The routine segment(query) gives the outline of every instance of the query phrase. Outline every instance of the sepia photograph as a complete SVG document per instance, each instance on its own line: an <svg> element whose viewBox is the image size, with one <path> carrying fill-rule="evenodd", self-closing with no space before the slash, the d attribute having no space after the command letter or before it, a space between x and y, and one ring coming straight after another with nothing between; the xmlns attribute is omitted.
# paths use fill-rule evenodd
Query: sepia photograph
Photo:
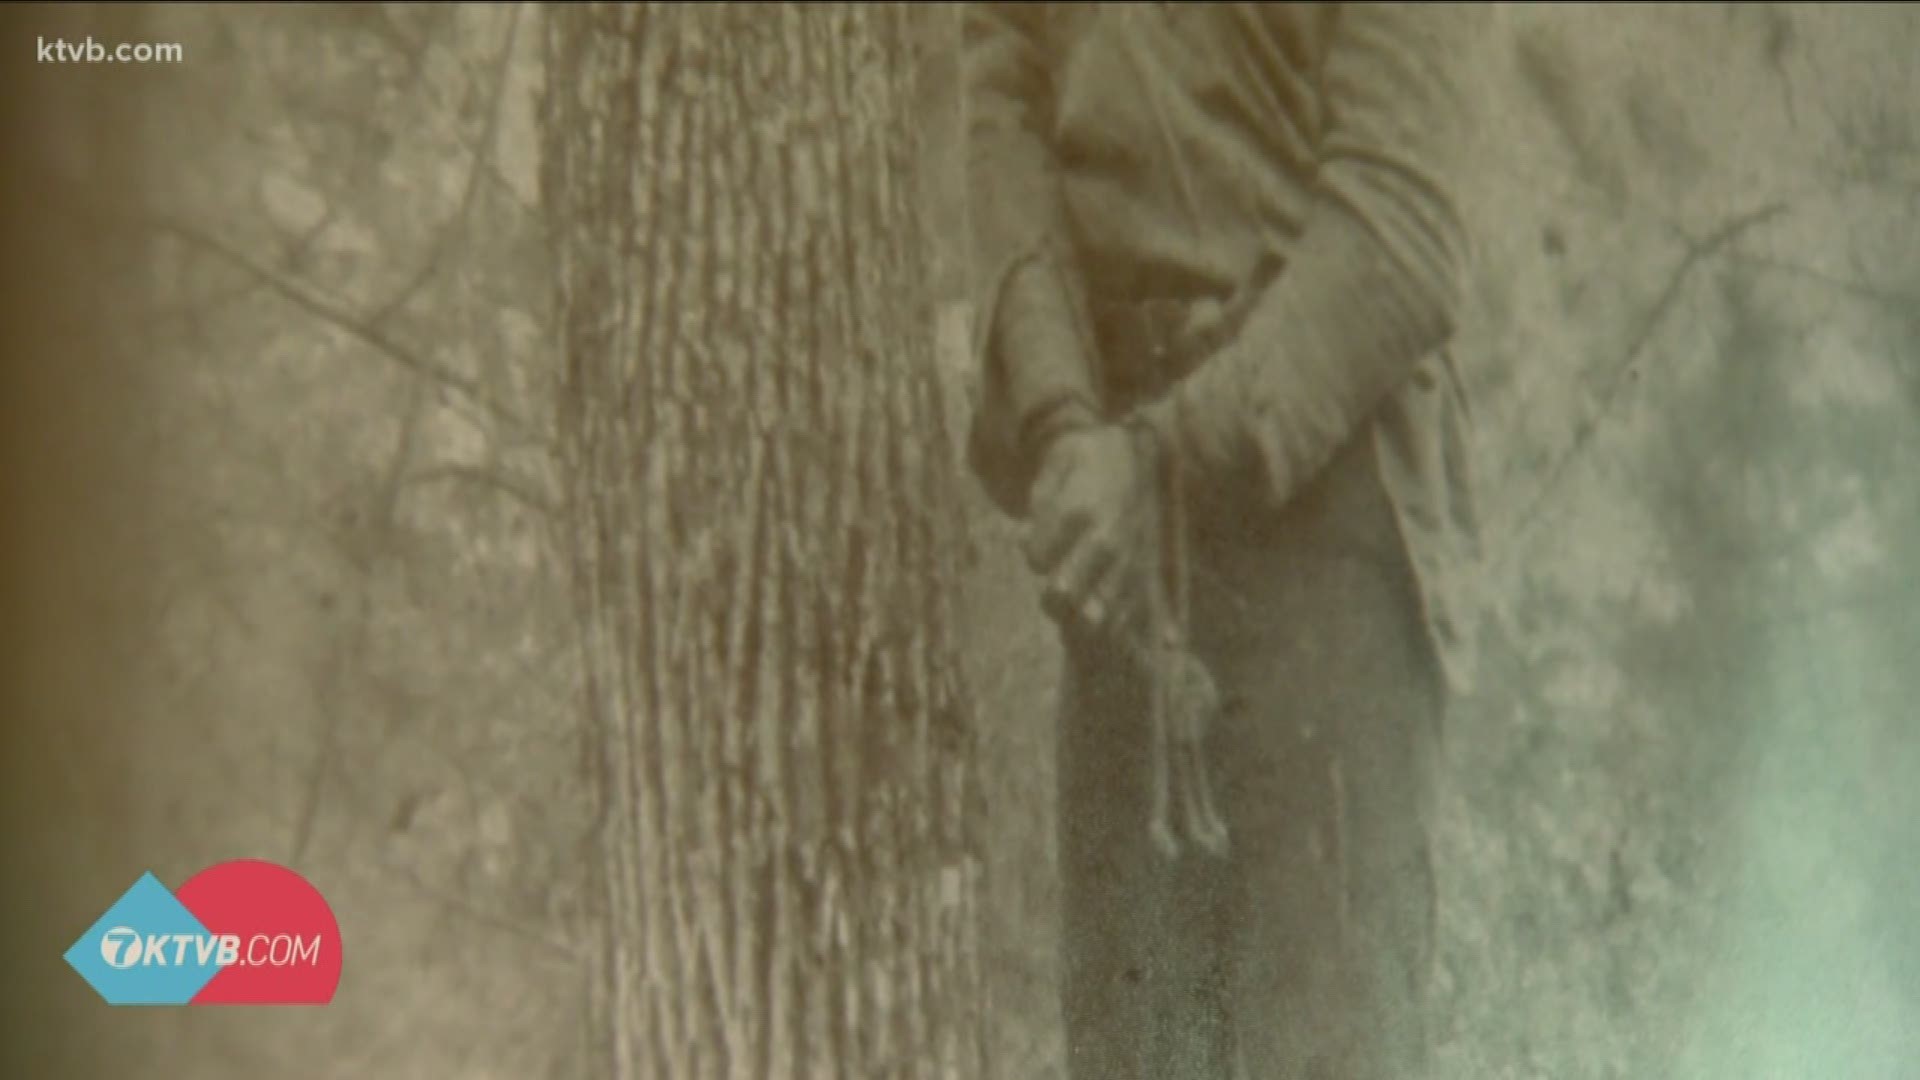
<svg viewBox="0 0 1920 1080"><path fill-rule="evenodd" d="M1920 1080L1920 9L1869 3L464 3L9 4L0 36L0 334L0 790L7 904L0 1076L50 1080Z"/></svg>

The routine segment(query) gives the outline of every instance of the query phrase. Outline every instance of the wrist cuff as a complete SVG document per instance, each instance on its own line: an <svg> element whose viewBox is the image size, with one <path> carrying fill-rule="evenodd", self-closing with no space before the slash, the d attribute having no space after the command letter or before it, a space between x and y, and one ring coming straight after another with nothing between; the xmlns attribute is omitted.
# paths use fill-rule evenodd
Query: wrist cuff
<svg viewBox="0 0 1920 1080"><path fill-rule="evenodd" d="M1040 408L1024 423L1021 435L1021 444L1030 461L1036 461L1057 438L1071 431L1096 427L1099 422L1098 414L1089 401L1077 394L1067 394Z"/></svg>

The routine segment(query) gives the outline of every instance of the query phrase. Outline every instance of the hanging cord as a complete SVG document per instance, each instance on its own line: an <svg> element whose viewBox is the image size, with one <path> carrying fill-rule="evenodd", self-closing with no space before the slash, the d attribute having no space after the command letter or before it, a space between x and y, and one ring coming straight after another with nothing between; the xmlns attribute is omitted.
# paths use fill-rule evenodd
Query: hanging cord
<svg viewBox="0 0 1920 1080"><path fill-rule="evenodd" d="M1132 440L1136 461L1150 473L1152 519L1140 540L1151 546L1139 588L1144 589L1145 626L1111 625L1101 633L1146 678L1149 692L1149 832L1152 845L1168 859L1178 858L1189 844L1219 858L1228 855L1228 829L1217 805L1204 751L1207 732L1221 710L1221 697L1213 677L1192 649L1188 633L1190 566L1184 478L1177 455L1139 415L1128 413L1122 422ZM1263 263L1232 313L1216 309L1212 318L1179 334L1178 351L1184 356L1210 353L1246 313L1257 287L1277 269ZM1063 284L1060 265L1047 260L1086 355L1099 355L1098 339L1083 296ZM1042 605L1065 627L1079 618L1060 597L1043 593Z"/></svg>
<svg viewBox="0 0 1920 1080"><path fill-rule="evenodd" d="M1229 850L1227 826L1217 808L1204 742L1222 704L1213 676L1192 649L1188 634L1190 574L1182 469L1148 425L1133 419L1127 425L1154 479L1156 513L1146 580L1146 642L1129 642L1149 685L1149 835L1154 846L1165 858L1177 858L1189 844L1215 857L1225 857Z"/></svg>

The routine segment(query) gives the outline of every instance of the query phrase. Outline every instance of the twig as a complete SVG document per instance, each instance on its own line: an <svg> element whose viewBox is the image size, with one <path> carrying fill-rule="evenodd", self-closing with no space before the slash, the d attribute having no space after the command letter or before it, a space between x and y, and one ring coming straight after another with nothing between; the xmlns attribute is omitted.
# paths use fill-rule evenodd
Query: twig
<svg viewBox="0 0 1920 1080"><path fill-rule="evenodd" d="M578 948L566 942L557 940L528 925L481 909L462 897L443 892L428 885L410 870L396 865L384 857L379 863L389 876L389 882L418 899L437 904L473 922L496 930L538 946L572 962L582 958Z"/></svg>
<svg viewBox="0 0 1920 1080"><path fill-rule="evenodd" d="M414 276L390 299L373 314L369 321L374 326L382 325L413 298L438 271L456 236L462 236L483 177L491 162L497 138L508 68L518 36L521 5L515 5L511 11L505 40L497 60L487 105L483 131L479 142L472 149L469 170L460 205L435 238L433 249Z"/></svg>
<svg viewBox="0 0 1920 1080"><path fill-rule="evenodd" d="M258 275L248 275L244 283L228 288L215 289L171 304L155 304L136 316L157 324L176 319L192 323L217 313L218 309L250 299L266 285ZM320 220L302 232L290 242L282 260L289 269L304 261L311 252L316 241L332 223L337 215L336 205L329 202Z"/></svg>
<svg viewBox="0 0 1920 1080"><path fill-rule="evenodd" d="M322 720L320 748L308 777L292 844L291 865L298 865L308 849L319 815L322 799L340 751L339 738L345 712L335 700L328 700ZM424 411L419 385L411 387L405 418L393 457L380 481L378 525L390 534L406 465L411 456ZM355 677L365 658L375 604L367 587L361 588L349 639L333 653L332 678ZM335 683L330 683L328 697L332 699Z"/></svg>
<svg viewBox="0 0 1920 1080"><path fill-rule="evenodd" d="M1687 240L1687 251L1669 275L1657 299L1640 324L1621 359L1614 365L1610 379L1594 407L1577 427L1572 439L1554 462L1509 534L1515 546L1539 518L1548 498L1554 494L1569 467L1578 460L1637 372L1644 353L1653 337L1677 303L1687 279L1700 264L1721 252L1747 231L1787 211L1788 203L1774 202L1735 216L1701 240Z"/></svg>
<svg viewBox="0 0 1920 1080"><path fill-rule="evenodd" d="M1863 301L1892 307L1902 314L1920 310L1920 293L1889 288L1782 258L1737 251L1728 254L1728 260L1801 277L1824 284Z"/></svg>
<svg viewBox="0 0 1920 1080"><path fill-rule="evenodd" d="M555 517L559 509L557 503L535 489L533 485L482 467L457 464L442 464L410 473L402 481L403 486L442 481L465 482L492 489L505 495L546 517Z"/></svg>
<svg viewBox="0 0 1920 1080"><path fill-rule="evenodd" d="M489 397L477 383L409 349L361 317L195 226L170 218L148 218L147 226L176 236L219 257L261 280L271 291L320 320L345 331L408 370L460 395L499 423L522 430L530 428L528 422Z"/></svg>

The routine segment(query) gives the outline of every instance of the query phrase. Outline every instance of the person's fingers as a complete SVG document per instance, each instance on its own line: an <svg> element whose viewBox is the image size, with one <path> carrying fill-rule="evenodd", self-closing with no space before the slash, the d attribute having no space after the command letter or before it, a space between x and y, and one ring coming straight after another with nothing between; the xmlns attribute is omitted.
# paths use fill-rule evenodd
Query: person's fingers
<svg viewBox="0 0 1920 1080"><path fill-rule="evenodd" d="M1119 552L1109 560L1106 567L1089 585L1081 610L1083 618L1092 625L1099 626L1123 624L1132 617L1136 591L1133 587L1135 561L1124 552Z"/></svg>
<svg viewBox="0 0 1920 1080"><path fill-rule="evenodd" d="M1145 607L1140 590L1137 586L1137 572L1129 571L1121 577L1121 581L1112 598L1106 616L1109 627L1123 633L1136 634L1141 629L1145 615Z"/></svg>
<svg viewBox="0 0 1920 1080"><path fill-rule="evenodd" d="M1090 516L1082 509L1074 507L1061 508L1057 503L1036 505L1032 514L1030 525L1023 543L1023 552L1030 567L1035 573L1043 576L1053 573L1067 552L1080 541L1090 523Z"/></svg>
<svg viewBox="0 0 1920 1080"><path fill-rule="evenodd" d="M1038 508L1057 504L1068 470L1060 456L1051 454L1042 464L1031 486L1028 501L1030 507Z"/></svg>
<svg viewBox="0 0 1920 1080"><path fill-rule="evenodd" d="M1078 624L1079 617L1076 611L1072 608L1070 600L1061 594L1053 592L1050 583L1042 588L1040 599L1040 605L1043 612L1047 617L1063 627L1070 628Z"/></svg>
<svg viewBox="0 0 1920 1080"><path fill-rule="evenodd" d="M1096 601L1093 590L1117 560L1118 550L1101 531L1084 536L1068 550L1051 579L1050 589L1064 600L1069 608L1077 612L1084 621L1097 626L1104 622L1104 614L1098 603L1090 610L1088 601Z"/></svg>

